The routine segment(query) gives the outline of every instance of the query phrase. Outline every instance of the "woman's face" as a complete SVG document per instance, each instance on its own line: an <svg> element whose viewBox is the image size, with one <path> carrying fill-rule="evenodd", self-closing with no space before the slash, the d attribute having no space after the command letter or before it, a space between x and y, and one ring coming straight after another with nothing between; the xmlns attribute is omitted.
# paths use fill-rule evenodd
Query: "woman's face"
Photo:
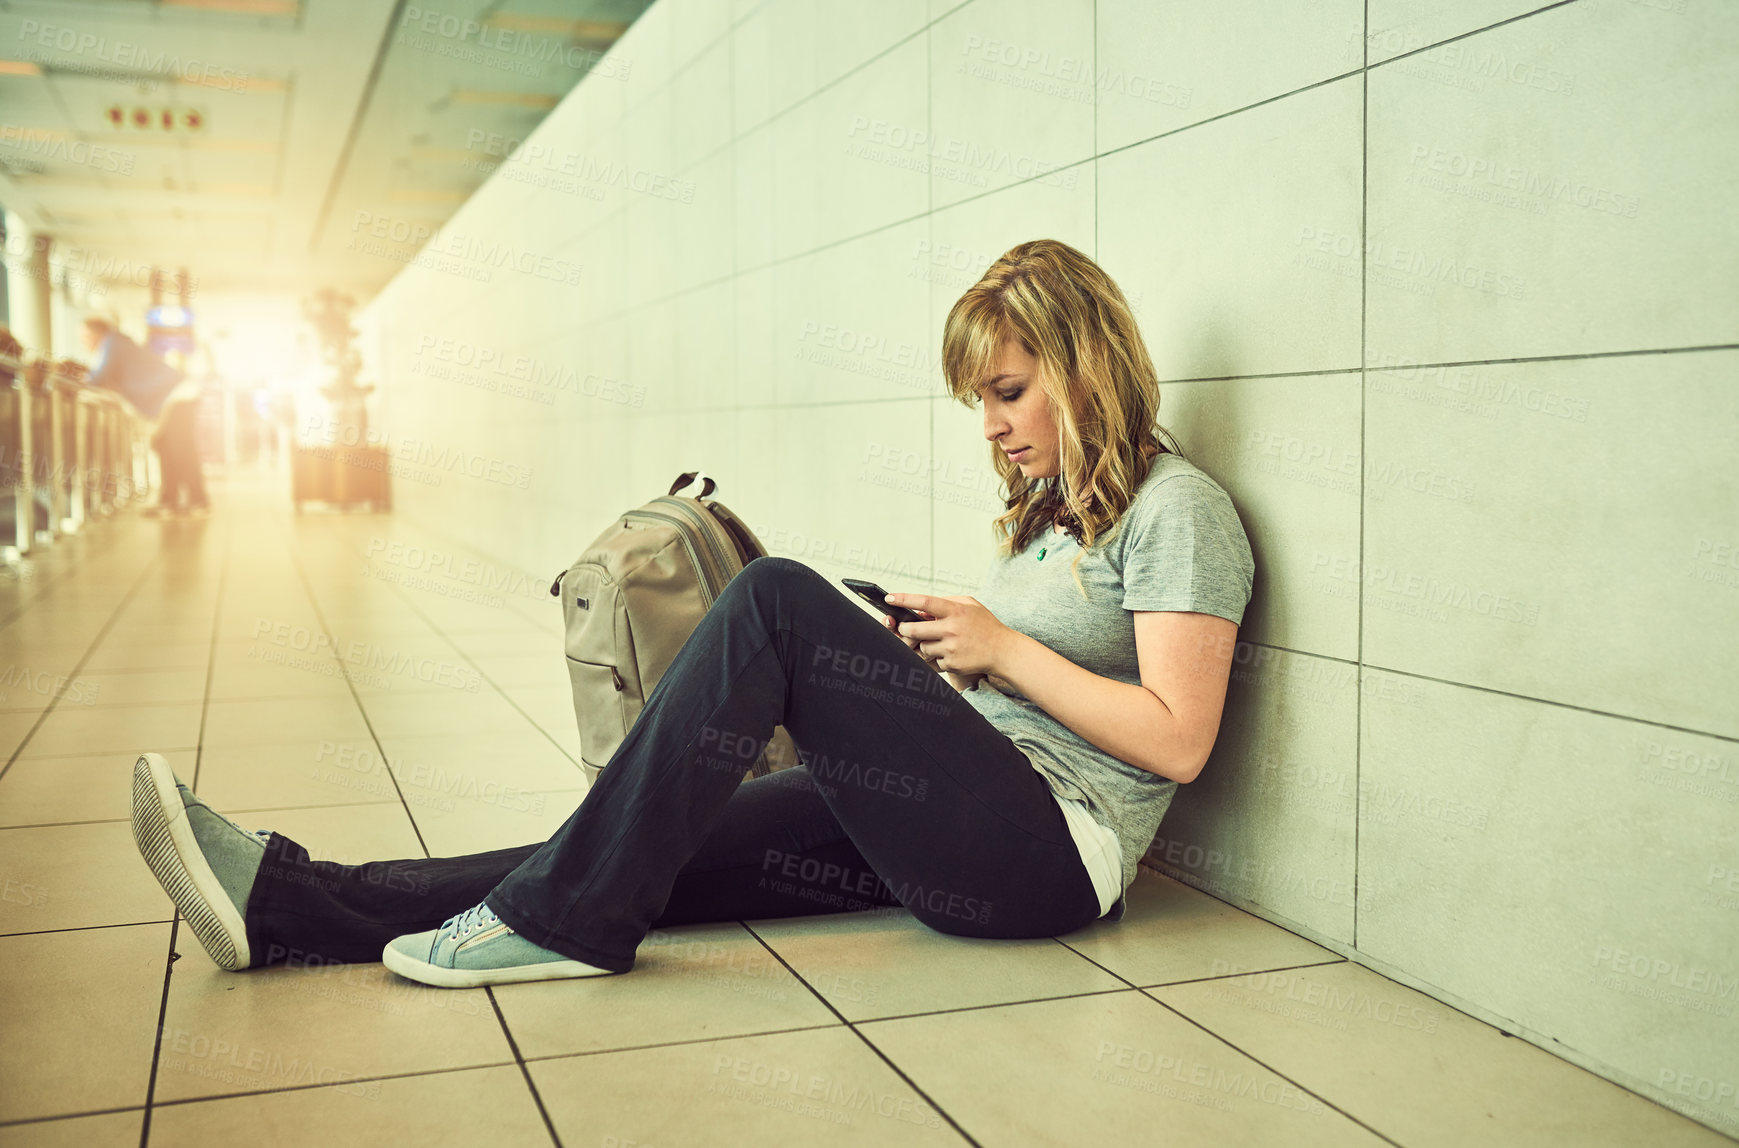
<svg viewBox="0 0 1739 1148"><path fill-rule="evenodd" d="M1038 359L1023 349L1018 339L1011 337L1004 341L993 369L992 378L980 387L983 404L983 435L1006 452L1019 450L1011 458L1029 479L1060 475L1059 435L1042 391L1037 384Z"/></svg>

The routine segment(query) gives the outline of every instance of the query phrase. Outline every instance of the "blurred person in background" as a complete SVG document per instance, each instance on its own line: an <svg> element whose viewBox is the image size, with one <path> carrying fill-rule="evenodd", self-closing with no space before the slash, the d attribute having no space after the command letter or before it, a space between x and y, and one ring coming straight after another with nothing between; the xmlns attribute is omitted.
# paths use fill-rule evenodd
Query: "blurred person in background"
<svg viewBox="0 0 1739 1148"><path fill-rule="evenodd" d="M0 500L0 539L12 539L16 528L17 500L10 493L23 476L23 462L20 446L10 445L10 441L21 441L16 428L7 427L9 444L0 450L0 485L7 493ZM25 365L25 348L6 326L0 324L0 388L10 389L17 385L31 385L29 370ZM49 525L49 498L47 489L37 489L34 498L36 506L32 530L47 530ZM21 383L19 377L22 369L27 381ZM45 372L39 368L36 375L42 376Z"/></svg>
<svg viewBox="0 0 1739 1148"><path fill-rule="evenodd" d="M158 504L142 512L152 517L167 513L203 514L210 510L197 444L198 386L185 379L182 372L129 338L102 316L85 319L84 342L93 355L90 384L117 392L146 419L157 424L150 440L160 459L162 480Z"/></svg>
<svg viewBox="0 0 1739 1148"><path fill-rule="evenodd" d="M10 365L16 363L21 364L24 358L24 348L6 325L0 323L0 385L9 385L16 379L17 371Z"/></svg>

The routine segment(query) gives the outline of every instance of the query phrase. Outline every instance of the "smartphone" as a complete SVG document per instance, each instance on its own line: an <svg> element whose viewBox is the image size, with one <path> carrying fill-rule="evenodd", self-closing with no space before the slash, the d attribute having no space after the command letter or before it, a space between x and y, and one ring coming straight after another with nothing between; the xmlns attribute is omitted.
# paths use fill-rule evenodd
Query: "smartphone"
<svg viewBox="0 0 1739 1148"><path fill-rule="evenodd" d="M888 592L872 581L850 578L841 578L842 582L852 591L869 602L880 611L895 618L897 623L914 622L928 620L916 612L908 608L887 603L883 600Z"/></svg>

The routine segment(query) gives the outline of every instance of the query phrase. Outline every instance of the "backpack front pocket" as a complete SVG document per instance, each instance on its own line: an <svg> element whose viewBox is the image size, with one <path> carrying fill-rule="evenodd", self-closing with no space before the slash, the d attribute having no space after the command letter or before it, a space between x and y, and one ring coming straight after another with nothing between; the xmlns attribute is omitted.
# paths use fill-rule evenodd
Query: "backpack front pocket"
<svg viewBox="0 0 1739 1148"><path fill-rule="evenodd" d="M625 703L626 683L617 666L582 661L569 657L566 661L572 689L581 745L581 761L588 769L588 778L592 780L608 761L625 737L629 722Z"/></svg>

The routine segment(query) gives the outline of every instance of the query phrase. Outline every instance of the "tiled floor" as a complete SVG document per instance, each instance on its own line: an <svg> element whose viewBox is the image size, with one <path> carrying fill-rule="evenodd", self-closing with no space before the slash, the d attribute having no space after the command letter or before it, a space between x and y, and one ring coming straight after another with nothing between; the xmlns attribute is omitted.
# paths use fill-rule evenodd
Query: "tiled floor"
<svg viewBox="0 0 1739 1148"><path fill-rule="evenodd" d="M415 987L374 965L220 973L186 932L135 852L126 820L132 755L156 748L205 796L252 827L280 827L326 856L349 861L484 849L542 838L583 796L555 610L539 570L495 593L466 580L463 563L382 562L380 539L454 549L388 516L289 513L283 493L265 479L223 490L210 521L114 520L55 547L0 584L0 739L0 1144L549 1144L608 1146L877 1144L1714 1145L1732 1141L1195 890L1144 872L1125 921L1042 942L973 942L930 932L903 913L724 923L649 936L629 976L456 992ZM469 776L518 787L528 800L486 802L449 779Z"/></svg>

